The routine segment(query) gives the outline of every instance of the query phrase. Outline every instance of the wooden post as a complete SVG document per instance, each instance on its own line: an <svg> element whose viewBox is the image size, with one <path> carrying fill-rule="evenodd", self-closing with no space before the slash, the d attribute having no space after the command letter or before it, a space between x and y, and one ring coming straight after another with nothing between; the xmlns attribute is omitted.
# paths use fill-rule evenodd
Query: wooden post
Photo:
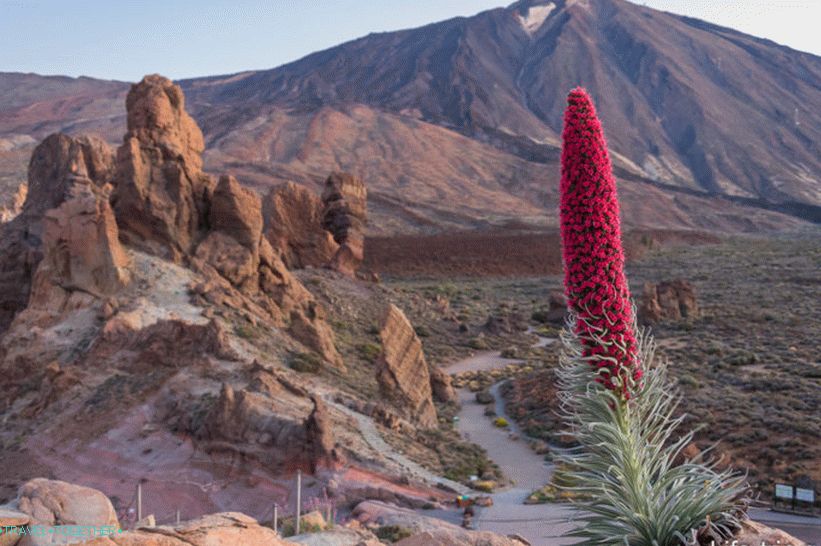
<svg viewBox="0 0 821 546"><path fill-rule="evenodd" d="M278 506L275 502L274 506L273 519L273 527L274 531L278 533Z"/></svg>
<svg viewBox="0 0 821 546"><path fill-rule="evenodd" d="M295 534L300 534L301 504L301 470L298 470L297 475L297 490L296 511Z"/></svg>
<svg viewBox="0 0 821 546"><path fill-rule="evenodd" d="M176 524L179 525L180 523L180 511L178 508L176 511Z"/></svg>
<svg viewBox="0 0 821 546"><path fill-rule="evenodd" d="M137 487L137 520L138 522L142 520L142 486L141 482L138 482Z"/></svg>

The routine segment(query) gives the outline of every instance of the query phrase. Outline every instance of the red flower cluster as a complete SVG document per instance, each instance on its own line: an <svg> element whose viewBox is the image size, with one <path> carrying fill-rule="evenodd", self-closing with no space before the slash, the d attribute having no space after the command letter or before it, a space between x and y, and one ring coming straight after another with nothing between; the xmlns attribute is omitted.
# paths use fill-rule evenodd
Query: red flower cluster
<svg viewBox="0 0 821 546"><path fill-rule="evenodd" d="M598 372L597 380L611 390L618 390L625 400L630 398L630 379L637 382L642 376L636 356L636 341L632 326L632 308L625 274L616 186L602 128L591 100L584 89L578 87L570 93L564 119L560 210L566 292L570 309L577 315L576 331L582 341L585 356Z"/></svg>

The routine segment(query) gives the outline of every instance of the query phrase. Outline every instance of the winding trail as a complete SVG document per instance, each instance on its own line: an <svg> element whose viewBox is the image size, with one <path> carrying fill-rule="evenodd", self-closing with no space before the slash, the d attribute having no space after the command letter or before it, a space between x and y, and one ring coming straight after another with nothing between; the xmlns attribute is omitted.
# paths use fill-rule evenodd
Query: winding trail
<svg viewBox="0 0 821 546"><path fill-rule="evenodd" d="M578 539L562 537L573 528L572 511L568 506L560 504L526 505L522 503L532 491L548 483L554 468L531 449L513 420L505 415L504 402L498 392L503 380L492 386L490 390L496 401L496 414L506 418L510 424L506 430L495 427L491 419L484 415L485 406L476 402L474 395L467 388L458 391L462 407L456 427L466 439L484 448L490 457L514 484L493 494L493 506L478 510L474 524L477 529L491 531L501 534L517 533L528 540L534 546L550 546L572 544ZM454 374L466 371L485 371L523 362L519 360L502 358L498 352L486 351L455 363L447 368L447 373ZM536 346L547 346L556 340L541 337Z"/></svg>

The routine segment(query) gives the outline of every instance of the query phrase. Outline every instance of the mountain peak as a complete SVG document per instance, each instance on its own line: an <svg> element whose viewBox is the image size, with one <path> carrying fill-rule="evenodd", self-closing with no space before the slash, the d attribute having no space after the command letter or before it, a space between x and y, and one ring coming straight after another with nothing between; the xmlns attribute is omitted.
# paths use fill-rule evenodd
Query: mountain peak
<svg viewBox="0 0 821 546"><path fill-rule="evenodd" d="M552 2L532 2L518 2L519 5L516 9L516 15L517 19L525 31L530 35L532 35L539 30L550 15L556 8L556 4Z"/></svg>

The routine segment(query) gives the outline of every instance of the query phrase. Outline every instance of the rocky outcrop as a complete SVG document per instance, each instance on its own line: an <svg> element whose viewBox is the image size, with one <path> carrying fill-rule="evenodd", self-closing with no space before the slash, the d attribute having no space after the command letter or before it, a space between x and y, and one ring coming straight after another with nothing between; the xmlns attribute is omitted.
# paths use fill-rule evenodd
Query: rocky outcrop
<svg viewBox="0 0 821 546"><path fill-rule="evenodd" d="M503 335L526 331L528 327L528 323L524 315L516 311L503 308L498 310L495 314L489 315L484 327L488 332L494 335Z"/></svg>
<svg viewBox="0 0 821 546"><path fill-rule="evenodd" d="M203 546L226 545L259 546L288 546L294 543L279 538L276 532L269 528L262 526L254 519L244 514L236 512L225 512L207 515L173 526L158 526L151 528L142 528L106 537L101 537L85 543L88 546Z"/></svg>
<svg viewBox="0 0 821 546"><path fill-rule="evenodd" d="M468 531L443 520L422 515L414 511L377 501L366 501L357 505L352 512L352 517L364 525L381 526L393 525L408 529L413 535L394 543L409 546L522 546L522 542L490 532Z"/></svg>
<svg viewBox="0 0 821 546"><path fill-rule="evenodd" d="M30 160L28 178L28 193L22 212L10 222L0 227L0 333L6 330L14 316L28 305L33 276L45 252L43 246L46 211L59 207L69 199L85 196L54 215L50 222L68 220L68 216L73 216L74 226L84 233L92 231L95 237L102 237L109 242L108 249L97 255L97 267L103 266L102 284L111 289L118 282L114 279L124 272L115 270L123 264L111 238L111 224L106 217L106 205L91 197L98 194L112 176L114 165L112 152L104 142L92 137L71 137L61 134L52 134L36 147ZM73 245L52 255L64 259L85 250L78 247L76 237ZM55 236L53 228L49 235L53 250L60 246L62 235ZM87 275L91 270L78 271L86 284L91 280ZM104 266L106 252L112 259Z"/></svg>
<svg viewBox="0 0 821 546"><path fill-rule="evenodd" d="M0 224L8 222L18 215L22 210L28 191L28 186L26 182L18 186L18 188L13 195L12 195L0 205Z"/></svg>
<svg viewBox="0 0 821 546"><path fill-rule="evenodd" d="M763 544L768 545L791 546L806 546L805 542L794 537L785 532L778 529L774 529L760 523L751 520L742 521L742 530L732 538L740 545L759 545Z"/></svg>
<svg viewBox="0 0 821 546"><path fill-rule="evenodd" d="M432 400L431 380L428 365L425 359L421 343L408 319L399 308L392 304L388 308L380 333L382 344L382 351L377 361L377 377L381 392L416 423L426 427L434 427L437 423L437 415Z"/></svg>
<svg viewBox="0 0 821 546"><path fill-rule="evenodd" d="M311 472L315 472L320 468L336 469L343 462L343 458L337 449L333 431L333 423L329 414L327 406L320 397L314 395L310 398L315 407L304 424L307 439L306 444L306 454L311 467Z"/></svg>
<svg viewBox="0 0 821 546"><path fill-rule="evenodd" d="M638 312L640 321L645 324L652 324L668 320L692 319L698 317L699 310L693 286L686 280L678 279L671 281L665 281L658 284L645 283L640 307Z"/></svg>
<svg viewBox="0 0 821 546"><path fill-rule="evenodd" d="M20 511L31 517L32 522L44 525L109 525L120 526L110 499L98 490L61 481L36 478L22 485L18 491L17 506Z"/></svg>
<svg viewBox="0 0 821 546"><path fill-rule="evenodd" d="M20 527L28 524L31 519L30 516L13 508L4 506L0 506L0 528L5 531L5 527ZM15 546L20 538L18 535L6 532L0 533L0 546Z"/></svg>
<svg viewBox="0 0 821 546"><path fill-rule="evenodd" d="M564 325L568 316L567 301L565 294L561 291L551 291L548 300L548 308L544 317L547 322L559 325Z"/></svg>
<svg viewBox="0 0 821 546"><path fill-rule="evenodd" d="M204 364L210 357L230 361L237 361L238 357L231 345L226 332L219 322L211 320L204 324L197 324L178 319L161 320L149 326L138 324L132 324L128 312L113 316L103 327L102 335L89 353L90 365L95 361L114 360L119 368L135 372L147 373L160 367L175 368L182 368Z"/></svg>
<svg viewBox="0 0 821 546"><path fill-rule="evenodd" d="M211 230L196 249L196 258L212 267L238 290L251 297L271 314L276 323L287 327L293 337L317 352L332 366L343 369L345 365L335 347L333 333L325 321L324 311L305 288L288 270L262 233L263 222L261 201L254 192L241 186L233 177L224 176L220 180L211 200L209 219Z"/></svg>
<svg viewBox="0 0 821 546"><path fill-rule="evenodd" d="M222 387L219 397L197 430L190 430L202 442L202 447L207 451L235 451L256 459L264 464L267 468L293 471L298 468L310 466L304 456L307 439L306 430L303 423L278 414L274 411L267 396L244 389L235 389L225 382ZM181 418L179 428L187 429L198 424L186 421L190 412L186 407L182 406L178 408Z"/></svg>
<svg viewBox="0 0 821 546"><path fill-rule="evenodd" d="M322 196L324 206L322 226L332 234L335 242L340 246L329 263L329 267L350 276L354 276L357 269L364 259L364 229L367 219L367 190L361 179L346 173L334 172L327 178Z"/></svg>
<svg viewBox="0 0 821 546"><path fill-rule="evenodd" d="M202 172L201 155L205 147L201 130L184 109L184 96L181 88L162 76L151 74L132 87L127 96L127 131L123 145L117 150L117 170L112 201L123 240L130 245L179 262L190 253L206 226L209 200L214 184L212 179Z"/></svg>
<svg viewBox="0 0 821 546"><path fill-rule="evenodd" d="M332 235L322 227L324 206L322 200L308 188L292 182L287 182L270 190L263 202L263 214L265 222L265 235L273 247L280 252L283 261L289 269L299 269L307 267L321 267L329 264L339 247Z"/></svg>
<svg viewBox="0 0 821 546"><path fill-rule="evenodd" d="M232 176L222 176L212 198L208 219L212 229L196 249L196 256L215 267L219 273L241 291L254 293L258 292L261 262L260 249L262 229L261 205L258 196L252 191L242 187Z"/></svg>
<svg viewBox="0 0 821 546"><path fill-rule="evenodd" d="M430 370L430 379L432 392L434 399L442 403L452 403L457 401L457 395L455 390L452 385L451 377L440 368L432 366Z"/></svg>
<svg viewBox="0 0 821 546"><path fill-rule="evenodd" d="M114 294L126 286L130 279L128 255L119 242L117 225L106 194L87 179L78 179L68 191L69 195L59 207L47 211L43 218L42 250L44 257L36 272L29 303L30 308L50 309L59 312L74 292L78 292L100 298Z"/></svg>

